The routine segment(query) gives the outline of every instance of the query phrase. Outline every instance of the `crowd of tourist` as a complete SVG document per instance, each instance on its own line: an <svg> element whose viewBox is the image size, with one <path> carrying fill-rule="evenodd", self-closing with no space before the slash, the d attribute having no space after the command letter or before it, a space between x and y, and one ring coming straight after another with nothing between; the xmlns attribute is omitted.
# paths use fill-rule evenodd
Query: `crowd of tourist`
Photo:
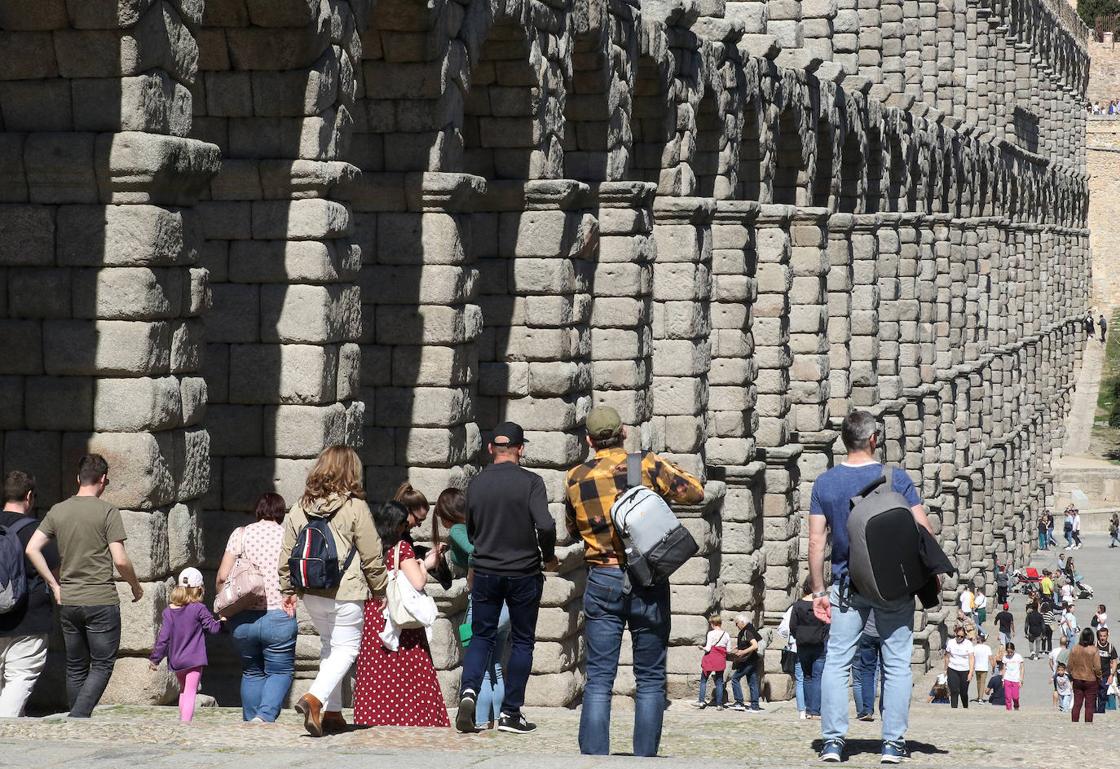
<svg viewBox="0 0 1120 769"><path fill-rule="evenodd" d="M535 645L535 630L546 571L557 569L556 532L542 477L521 465L527 440L520 426L506 422L495 429L488 448L492 460L465 489L445 488L436 498L427 546L412 539L429 518L429 498L406 481L388 501L371 510L364 493L360 458L352 449L338 445L322 451L293 505L271 492L259 495L253 521L232 531L217 570L212 612L201 571L191 566L179 574L149 659L153 671L165 664L178 680L180 718L190 722L207 660L206 635L227 631L240 658L242 718L251 724L276 721L293 685L298 610L316 627L321 655L314 681L293 705L312 737L344 731L343 684L353 668L353 721L362 725L451 727L428 645L436 607L424 592L430 578L449 586L455 576L465 576L469 590L467 619L458 632L465 649L454 726L463 733L491 728L523 735L537 728L522 713ZM856 590L850 571L846 523L855 498L882 477L922 530L930 531L922 502L907 473L874 460L880 435L872 415L856 411L841 428L848 459L820 476L812 487L809 524L809 575L779 626L783 671L792 674L799 718L821 720L824 762L843 759L851 684L858 720L882 719L882 761L890 764L906 758L905 733L910 699L913 596L875 601ZM66 649L66 687L71 718L88 718L108 685L120 645L121 617L115 571L139 601L144 594L124 547L126 535L120 511L101 498L109 484L109 466L95 453L79 461L76 494L35 520L35 479L19 470L6 475L0 544L16 543L15 550L0 548L0 579L17 570L10 553L26 556L26 594L15 608L0 611L0 716L19 716L44 666L56 603ZM627 562L633 546L611 521L613 503L636 484L673 503L698 503L705 493L699 480L652 452L626 453L626 431L615 410L598 406L586 418L592 458L569 471L565 486L566 528L583 544L589 573L583 600L587 674L578 738L583 754L609 752L611 698L624 630L630 632L636 687L633 746L635 755L657 755L661 736L670 620L668 580L640 581ZM969 583L961 588L953 632L944 647L944 669L929 693L929 701L963 708L984 701L1017 711L1029 660L1047 659L1054 706L1077 720L1115 707L1117 654L1109 639L1107 607L1099 603L1087 628L1078 621L1076 604L1090 594L1068 552L1081 548L1079 512L1071 506L1063 516L1066 551L1034 581L996 565L995 649L989 641L987 592ZM768 641L745 614L734 616L735 637L714 613L700 651L699 706L759 713L761 659ZM1040 550L1056 546L1054 517L1047 511L1037 519ZM1018 626L1009 601L1011 588L1024 592L1027 605ZM831 533L831 587L825 588L824 549ZM1016 650L1017 625L1028 645Z"/></svg>

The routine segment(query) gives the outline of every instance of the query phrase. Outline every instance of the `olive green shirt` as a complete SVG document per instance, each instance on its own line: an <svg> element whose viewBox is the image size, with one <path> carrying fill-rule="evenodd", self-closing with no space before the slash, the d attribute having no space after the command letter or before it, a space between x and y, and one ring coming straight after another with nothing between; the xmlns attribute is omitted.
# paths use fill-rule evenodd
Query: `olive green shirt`
<svg viewBox="0 0 1120 769"><path fill-rule="evenodd" d="M61 605L84 606L118 605L119 599L113 576L114 566L109 547L110 542L124 542L126 535L120 511L110 504L95 497L75 496L53 506L39 526L39 531L57 542L61 563L60 571Z"/></svg>

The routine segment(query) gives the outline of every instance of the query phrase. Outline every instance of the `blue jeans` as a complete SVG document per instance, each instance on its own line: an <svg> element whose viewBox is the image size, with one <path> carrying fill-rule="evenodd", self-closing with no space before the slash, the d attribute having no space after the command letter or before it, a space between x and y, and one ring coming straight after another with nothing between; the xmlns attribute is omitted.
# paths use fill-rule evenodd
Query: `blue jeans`
<svg viewBox="0 0 1120 769"><path fill-rule="evenodd" d="M804 673L800 663L794 665L795 697L797 708L800 713L804 713L806 708L805 692Z"/></svg>
<svg viewBox="0 0 1120 769"><path fill-rule="evenodd" d="M855 702L857 717L873 713L875 706L880 652L879 647L879 638L863 634L860 641L859 649L853 667L852 677L853 681L853 694Z"/></svg>
<svg viewBox="0 0 1120 769"><path fill-rule="evenodd" d="M501 659L505 652L510 632L510 624L508 608L503 603L498 625L495 646L478 692L475 714L476 726L484 727L491 721L497 721L500 716L504 698L505 688ZM466 619L467 624L473 624L473 606L469 601Z"/></svg>
<svg viewBox="0 0 1120 769"><path fill-rule="evenodd" d="M710 671L706 672L702 671L699 683L699 702L704 703L706 700L706 687L709 676L711 676L713 680L714 704L718 707L723 707L725 700L724 671Z"/></svg>
<svg viewBox="0 0 1120 769"><path fill-rule="evenodd" d="M879 634L883 676L882 699L882 740L887 741L903 740L907 728L912 685L911 657L912 651L914 601L910 597L886 606L874 605L858 594L850 593L841 604L839 584L831 588L831 623L827 658L823 675L822 700L822 736L825 740L845 738L848 730L848 683L851 667L870 612L874 612L876 625Z"/></svg>
<svg viewBox="0 0 1120 769"><path fill-rule="evenodd" d="M525 688L531 671L535 638L535 630L543 588L544 578L542 574L523 576L500 576L475 571L471 594L472 616L472 637L464 658L461 685L461 691L471 690L477 694L490 665L498 643L498 630L504 605L508 608L511 648L505 674L505 690L501 713L515 717L519 716L525 697Z"/></svg>
<svg viewBox="0 0 1120 769"><path fill-rule="evenodd" d="M244 721L259 718L267 722L274 722L279 714L292 683L294 672L296 638L298 631L298 621L280 609L266 611L256 610L239 612L227 621L242 664L242 676L240 689Z"/></svg>
<svg viewBox="0 0 1120 769"><path fill-rule="evenodd" d="M826 658L826 647L822 644L799 644L798 649L799 665L802 669L804 677L804 683L805 713L816 716L821 714L822 692L822 679Z"/></svg>
<svg viewBox="0 0 1120 769"><path fill-rule="evenodd" d="M624 592L623 573L619 568L593 567L589 571L584 597L586 661L586 679L579 731L580 753L594 755L608 755L610 747L611 695L617 672L623 631L629 625L632 643L633 667L636 685L633 742L634 756L654 756L658 754L665 705L666 665L671 616L669 583L665 582L647 588L632 586L629 592Z"/></svg>
<svg viewBox="0 0 1120 769"><path fill-rule="evenodd" d="M1042 530L1038 535L1039 549L1043 549L1043 550L1047 548L1048 541L1047 532Z"/></svg>
<svg viewBox="0 0 1120 769"><path fill-rule="evenodd" d="M744 704L744 699L740 680L746 677L750 696L750 707L756 710L759 706L759 677L757 663L753 661L746 663L743 667L735 669L731 677L731 684L733 697L736 704Z"/></svg>

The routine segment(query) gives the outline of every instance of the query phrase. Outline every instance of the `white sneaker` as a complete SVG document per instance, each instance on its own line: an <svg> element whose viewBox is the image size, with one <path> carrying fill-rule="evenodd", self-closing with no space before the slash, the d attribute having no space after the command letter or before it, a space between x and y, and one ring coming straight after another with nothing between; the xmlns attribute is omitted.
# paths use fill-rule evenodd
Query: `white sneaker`
<svg viewBox="0 0 1120 769"><path fill-rule="evenodd" d="M807 718L807 713L804 711L799 711L799 719L802 720L806 720Z"/></svg>

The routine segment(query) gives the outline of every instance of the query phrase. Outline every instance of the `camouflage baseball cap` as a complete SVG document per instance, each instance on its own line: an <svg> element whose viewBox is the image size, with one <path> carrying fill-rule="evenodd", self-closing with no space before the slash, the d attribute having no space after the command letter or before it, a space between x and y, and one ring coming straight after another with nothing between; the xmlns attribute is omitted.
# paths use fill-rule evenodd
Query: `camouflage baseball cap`
<svg viewBox="0 0 1120 769"><path fill-rule="evenodd" d="M592 439L599 440L608 439L619 435L622 429L621 419L616 409L606 406L598 406L591 409L586 419L586 427L588 434Z"/></svg>

